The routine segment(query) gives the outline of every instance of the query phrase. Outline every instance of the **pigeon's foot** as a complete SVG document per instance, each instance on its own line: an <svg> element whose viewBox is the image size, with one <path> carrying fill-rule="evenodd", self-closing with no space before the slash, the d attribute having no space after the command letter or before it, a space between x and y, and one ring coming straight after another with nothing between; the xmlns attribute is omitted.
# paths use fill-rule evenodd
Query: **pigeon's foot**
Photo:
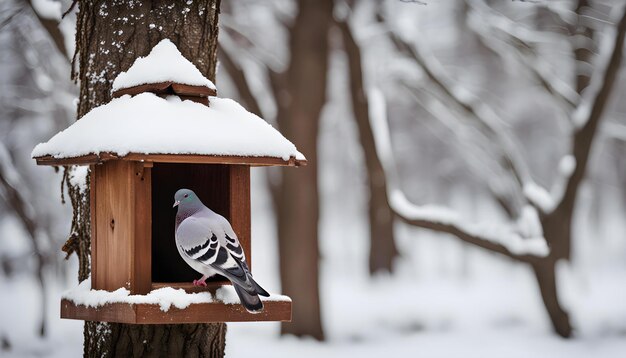
<svg viewBox="0 0 626 358"><path fill-rule="evenodd" d="M202 278L198 280L194 280L193 283L194 286L198 286L205 287L207 286L206 282L205 282L207 278L208 277L204 276Z"/></svg>

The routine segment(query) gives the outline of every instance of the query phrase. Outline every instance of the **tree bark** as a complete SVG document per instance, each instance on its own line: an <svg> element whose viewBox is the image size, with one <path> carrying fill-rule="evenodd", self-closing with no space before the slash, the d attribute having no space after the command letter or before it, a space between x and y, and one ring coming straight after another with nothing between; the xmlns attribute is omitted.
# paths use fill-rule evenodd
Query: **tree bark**
<svg viewBox="0 0 626 358"><path fill-rule="evenodd" d="M548 258L532 265L533 270L536 278L543 302L555 332L561 336L567 338L571 336L572 332L572 328L570 324L568 313L561 307L556 286L556 279L555 268L556 262L553 258Z"/></svg>
<svg viewBox="0 0 626 358"><path fill-rule="evenodd" d="M80 1L77 23L76 52L73 60L78 62L78 68L74 67L73 78L80 80L80 101L78 107L78 119L95 107L109 102L111 98L111 86L114 79L119 73L128 69L137 57L147 55L155 44L168 37L188 60L193 62L206 77L214 81L217 59L217 37L220 0L202 0L190 2L176 2L161 0L135 2L91 1ZM224 356L226 326L222 323L207 324L161 325L146 326L142 325L110 324L98 322L85 322L84 357L116 356L151 357L171 356L200 357L220 357ZM79 279L84 280L88 276L90 235L89 224L89 191L82 192L68 183L74 207L73 232L66 246L68 252L76 251L79 256L80 266Z"/></svg>
<svg viewBox="0 0 626 358"><path fill-rule="evenodd" d="M307 156L308 164L305 168L283 170L281 183L276 197L280 259L280 267L282 291L293 298L294 302L291 323L284 323L281 330L283 334L293 334L297 336L311 336L322 341L324 337L321 323L319 293L319 261L318 230L319 212L317 150L317 143L320 113L326 101L326 80L328 64L328 32L332 19L333 0L300 0L298 13L290 32L290 41L291 59L286 73L273 75L274 86L279 110L277 118L281 132L293 141L299 149Z"/></svg>
<svg viewBox="0 0 626 358"><path fill-rule="evenodd" d="M85 356L94 358L107 356L126 357L224 357L226 324L190 324L168 325L136 325L116 324L110 325L99 322L89 322L96 329L102 329L108 333L104 335L92 335L88 337L94 341L85 341ZM88 351L88 346L93 348Z"/></svg>

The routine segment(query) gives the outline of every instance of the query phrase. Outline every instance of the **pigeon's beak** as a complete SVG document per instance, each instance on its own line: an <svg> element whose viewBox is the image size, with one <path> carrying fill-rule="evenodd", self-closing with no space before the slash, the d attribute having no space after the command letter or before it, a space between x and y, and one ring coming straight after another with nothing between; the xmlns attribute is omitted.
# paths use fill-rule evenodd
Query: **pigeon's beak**
<svg viewBox="0 0 626 358"><path fill-rule="evenodd" d="M173 208L178 206L180 203L180 201L175 201L173 205Z"/></svg>

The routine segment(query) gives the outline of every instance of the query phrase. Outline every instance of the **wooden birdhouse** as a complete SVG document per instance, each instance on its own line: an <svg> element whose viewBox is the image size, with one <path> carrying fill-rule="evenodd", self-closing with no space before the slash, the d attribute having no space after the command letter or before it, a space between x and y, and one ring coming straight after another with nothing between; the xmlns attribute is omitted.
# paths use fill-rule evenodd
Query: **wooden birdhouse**
<svg viewBox="0 0 626 358"><path fill-rule="evenodd" d="M216 97L216 87L167 40L154 47L148 56L137 60L127 71L120 74L113 83L113 99L107 104L95 108L65 130L35 148L32 155L39 165L88 165L90 169L90 189L92 241L91 254L91 280L65 295L62 301L61 314L63 318L143 324L152 323L187 323L241 321L287 321L291 319L291 300L286 296L273 295L264 301L264 312L254 315L249 313L240 305L227 279L214 278L205 289L190 285L200 275L189 267L178 254L174 240L175 211L172 206L174 192L182 187L194 190L206 205L229 220L243 247L251 270L254 257L251 251L250 166L299 166L307 163L296 147L262 119L250 113L233 100Z"/></svg>

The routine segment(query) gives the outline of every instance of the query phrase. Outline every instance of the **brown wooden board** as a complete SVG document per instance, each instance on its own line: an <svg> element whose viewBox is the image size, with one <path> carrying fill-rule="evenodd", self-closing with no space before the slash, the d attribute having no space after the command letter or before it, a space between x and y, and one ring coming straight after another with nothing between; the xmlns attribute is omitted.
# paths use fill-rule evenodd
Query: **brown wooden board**
<svg viewBox="0 0 626 358"><path fill-rule="evenodd" d="M183 100L189 100L208 106L210 105L210 102L208 97L197 97L193 96L179 95L179 97Z"/></svg>
<svg viewBox="0 0 626 358"><path fill-rule="evenodd" d="M172 83L171 85L173 92L179 95L187 96L202 97L215 96L217 95L216 90L203 86L194 86L176 83Z"/></svg>
<svg viewBox="0 0 626 358"><path fill-rule="evenodd" d="M297 160L292 156L287 162L281 158L263 156L259 157L253 156L229 156L207 155L183 154L143 154L131 153L124 156L118 156L113 153L106 153L92 154L77 157L67 158L56 158L52 156L44 156L35 158L38 165L49 165L53 166L68 165L84 165L97 164L112 160L140 161L168 163L192 163L215 164L237 164L255 166L306 166L307 160Z"/></svg>
<svg viewBox="0 0 626 358"><path fill-rule="evenodd" d="M134 193L134 216L135 220L134 231L134 259L132 266L132 294L146 294L151 291L152 278L151 273L152 257L151 253L152 241L152 188L151 171L152 163L148 163L134 162L133 184L135 188Z"/></svg>
<svg viewBox="0 0 626 358"><path fill-rule="evenodd" d="M97 283L97 273L94 269L98 264L97 255L93 254L97 251L96 232L97 223L96 206L96 196L97 188L95 184L96 182L96 170L95 165L90 165L90 218L91 223L90 227L91 241L90 245L91 255L91 276L92 288L95 281Z"/></svg>
<svg viewBox="0 0 626 358"><path fill-rule="evenodd" d="M230 212L229 215L231 224L242 246L245 253L248 266L252 271L251 232L251 214L250 191L250 167L246 165L229 165L230 173L230 185L229 200L230 204L229 208Z"/></svg>
<svg viewBox="0 0 626 358"><path fill-rule="evenodd" d="M100 166L96 166L92 184L93 195L95 199L92 214L95 226L92 248L93 265L92 263L92 289L114 290L123 287L133 291L132 265L134 252L133 238L135 231L134 214L135 210L134 203L135 187L133 178L134 166L132 162L118 161L112 161Z"/></svg>
<svg viewBox="0 0 626 358"><path fill-rule="evenodd" d="M149 92L157 94L177 94L187 96L201 97L216 96L216 90L203 86L197 86L181 84L168 81L166 82L162 82L146 84L125 88L123 88L113 92L113 97L116 98L126 95L135 95L146 92Z"/></svg>
<svg viewBox="0 0 626 358"><path fill-rule="evenodd" d="M292 303L288 301L264 301L264 309L261 313L255 314L248 313L240 304L226 304L219 302L212 303L192 304L184 309L179 309L173 306L166 312L162 311L158 304L141 304L113 303L98 307L89 307L77 304L64 298L61 302L61 318L91 321L110 322L133 324L168 324L191 323L228 322L263 321L291 321Z"/></svg>
<svg viewBox="0 0 626 358"><path fill-rule="evenodd" d="M209 292L215 294L217 289L226 285L231 285L230 281L222 281L218 282L212 281L208 281L206 286L194 286L192 282L156 282L152 283L152 290L161 289L159 288L170 287L176 289L182 289L188 293Z"/></svg>

